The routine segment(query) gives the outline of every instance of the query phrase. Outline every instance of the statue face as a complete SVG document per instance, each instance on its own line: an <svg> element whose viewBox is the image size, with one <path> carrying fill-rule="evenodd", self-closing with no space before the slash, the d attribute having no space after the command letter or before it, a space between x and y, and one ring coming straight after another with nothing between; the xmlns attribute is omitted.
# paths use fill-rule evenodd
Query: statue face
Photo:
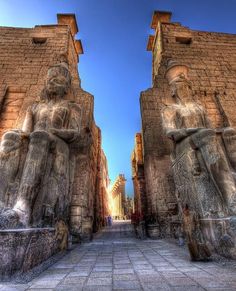
<svg viewBox="0 0 236 291"><path fill-rule="evenodd" d="M50 68L48 71L46 82L46 90L49 95L55 95L61 97L63 97L67 92L70 85L70 82L69 73L66 77L66 74L62 71L66 69L59 67L61 66L57 66L57 67Z"/></svg>
<svg viewBox="0 0 236 291"><path fill-rule="evenodd" d="M183 103L188 102L192 102L192 94L190 86L188 82L183 76L179 76L179 77L172 81L171 86L172 96L177 98L183 102Z"/></svg>

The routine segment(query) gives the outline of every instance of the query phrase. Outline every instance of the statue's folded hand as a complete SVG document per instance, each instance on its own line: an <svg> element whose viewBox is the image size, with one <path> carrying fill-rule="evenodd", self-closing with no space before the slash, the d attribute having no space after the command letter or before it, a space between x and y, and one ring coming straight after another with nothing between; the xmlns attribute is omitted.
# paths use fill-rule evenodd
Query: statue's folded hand
<svg viewBox="0 0 236 291"><path fill-rule="evenodd" d="M204 128L187 128L186 131L188 135L191 134L192 134Z"/></svg>
<svg viewBox="0 0 236 291"><path fill-rule="evenodd" d="M51 128L50 127L49 132L52 134L62 139L67 142L71 142L76 139L79 135L79 132L77 130L71 129L61 129Z"/></svg>
<svg viewBox="0 0 236 291"><path fill-rule="evenodd" d="M175 141L176 142L177 142L184 138L188 136L186 130L187 129L170 129L172 130L168 130L167 133L168 138L169 138Z"/></svg>
<svg viewBox="0 0 236 291"><path fill-rule="evenodd" d="M59 130L55 128L50 128L49 131L52 135L53 134L57 135L57 134Z"/></svg>

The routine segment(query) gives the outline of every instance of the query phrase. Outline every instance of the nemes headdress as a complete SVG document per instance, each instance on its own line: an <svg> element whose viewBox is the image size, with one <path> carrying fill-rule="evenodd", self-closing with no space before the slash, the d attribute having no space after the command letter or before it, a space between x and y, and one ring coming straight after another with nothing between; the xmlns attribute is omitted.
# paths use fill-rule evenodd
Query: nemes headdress
<svg viewBox="0 0 236 291"><path fill-rule="evenodd" d="M187 80L188 78L188 68L186 65L179 63L174 60L169 60L167 65L167 69L165 75L165 76L167 79L169 84L178 80L182 78Z"/></svg>

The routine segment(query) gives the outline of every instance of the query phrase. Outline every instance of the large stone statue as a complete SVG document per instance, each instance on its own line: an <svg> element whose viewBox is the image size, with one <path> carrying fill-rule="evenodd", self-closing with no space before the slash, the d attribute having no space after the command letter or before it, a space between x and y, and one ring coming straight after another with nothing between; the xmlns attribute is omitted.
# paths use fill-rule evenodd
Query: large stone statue
<svg viewBox="0 0 236 291"><path fill-rule="evenodd" d="M228 217L236 215L236 190L234 170L236 165L236 132L233 128L212 129L206 113L203 107L194 100L191 88L191 84L187 78L188 67L170 61L166 74L172 94L172 103L164 107L162 112L163 126L167 136L173 141L173 150L171 155L173 163L173 168L176 191L176 195L179 202L180 210L185 204L189 205L190 210L194 210L200 219L212 226L214 220L218 221L222 225L226 223ZM219 240L223 233L219 234L219 227L217 227L218 234L212 239L215 241ZM207 231L213 233L214 231L208 227Z"/></svg>
<svg viewBox="0 0 236 291"><path fill-rule="evenodd" d="M228 208L231 215L236 214L236 188L234 179L226 157L216 132L211 126L203 107L195 102L192 95L191 86L190 82L186 79L186 69L178 65L174 64L168 68L172 70L170 78L170 85L172 92L172 96L174 100L173 104L166 106L163 110L163 123L167 136L173 140L174 146L173 158L176 165L176 170L182 164L182 167L188 167L187 172L192 174L192 178L194 178L194 183L201 193L197 199L200 203L199 207L203 207L203 216L211 216L215 213L225 215ZM207 175L210 177L210 181L197 181ZM185 158L189 160L185 165L179 162ZM177 71L173 78L173 69ZM180 171L178 176L180 177L182 173ZM213 192L208 194L203 194L206 192ZM192 200L190 196L187 200ZM184 201L188 204L192 202Z"/></svg>
<svg viewBox="0 0 236 291"><path fill-rule="evenodd" d="M11 131L5 134L2 139L0 151L0 179L3 179L0 195L1 202L0 221L2 217L2 228L8 228L20 226L30 226L37 227L54 225L59 219L68 220L69 208L71 198L70 187L73 181L74 162L75 158L71 149L71 144L79 143L80 135L81 108L74 102L65 100L71 85L71 78L67 63L63 62L49 68L47 76L45 88L43 90L39 101L34 103L28 108L23 125L22 130L17 130ZM28 145L25 156L24 153L25 143L22 147L23 140L28 140ZM15 189L9 193L9 186L15 185ZM9 195L14 197L14 202L9 203Z"/></svg>

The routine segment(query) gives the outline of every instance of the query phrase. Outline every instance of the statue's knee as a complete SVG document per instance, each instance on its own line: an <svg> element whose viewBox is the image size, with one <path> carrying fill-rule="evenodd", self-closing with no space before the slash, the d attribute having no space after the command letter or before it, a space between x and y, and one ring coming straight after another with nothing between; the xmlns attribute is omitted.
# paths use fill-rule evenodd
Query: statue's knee
<svg viewBox="0 0 236 291"><path fill-rule="evenodd" d="M36 139L45 140L49 140L49 133L45 131L35 131L30 134L30 139Z"/></svg>
<svg viewBox="0 0 236 291"><path fill-rule="evenodd" d="M1 142L1 149L2 151L6 151L8 152L16 149L20 147L22 139L21 140L21 136L18 132L14 131L7 131L3 136Z"/></svg>
<svg viewBox="0 0 236 291"><path fill-rule="evenodd" d="M31 145L34 144L38 146L38 147L46 145L48 145L50 141L50 135L45 131L36 131L30 134L30 143Z"/></svg>
<svg viewBox="0 0 236 291"><path fill-rule="evenodd" d="M222 133L223 137L227 137L225 138L236 136L236 130L234 128L228 127L223 130L223 135Z"/></svg>
<svg viewBox="0 0 236 291"><path fill-rule="evenodd" d="M210 144L215 144L216 140L216 135L214 130L210 129L203 129L199 131L191 136L191 140L193 144L194 144L196 148L200 148Z"/></svg>

